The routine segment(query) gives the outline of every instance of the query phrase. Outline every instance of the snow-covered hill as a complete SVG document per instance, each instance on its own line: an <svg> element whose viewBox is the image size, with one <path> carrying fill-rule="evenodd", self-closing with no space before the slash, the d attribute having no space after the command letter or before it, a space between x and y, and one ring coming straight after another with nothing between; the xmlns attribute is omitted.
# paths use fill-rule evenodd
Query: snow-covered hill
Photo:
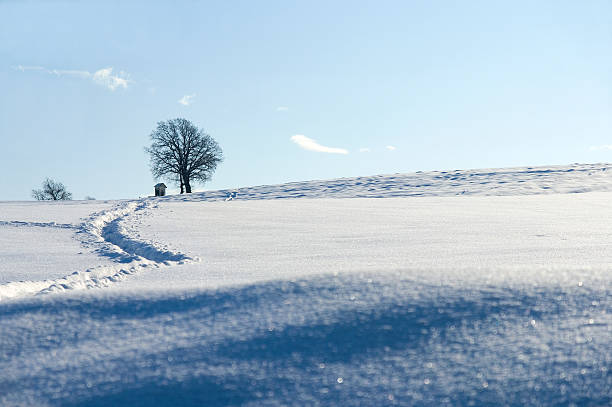
<svg viewBox="0 0 612 407"><path fill-rule="evenodd" d="M47 203L43 202L0 202L0 406L274 405L609 405L612 401L612 299L610 295L612 255L612 172L608 164L557 167L437 172L316 181L128 201Z"/></svg>
<svg viewBox="0 0 612 407"><path fill-rule="evenodd" d="M561 193L577 193L599 191L612 191L612 164L576 164L565 166L535 167L420 172L404 174L381 175L318 181L308 181L274 185L268 185L207 192L173 197L179 200L224 200L234 192L240 200L261 199L311 198L379 198L420 196L489 195L521 195Z"/></svg>

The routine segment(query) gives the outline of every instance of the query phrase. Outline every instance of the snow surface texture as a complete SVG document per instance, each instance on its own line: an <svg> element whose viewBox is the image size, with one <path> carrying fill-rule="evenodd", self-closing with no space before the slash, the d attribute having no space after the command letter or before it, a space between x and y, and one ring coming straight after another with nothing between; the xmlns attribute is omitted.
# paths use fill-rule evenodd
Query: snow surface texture
<svg viewBox="0 0 612 407"><path fill-rule="evenodd" d="M0 406L121 406L402 405L610 405L612 401L612 307L611 294L612 192L609 165L576 165L563 167L411 174L300 183L108 203L0 203ZM359 197L366 193L371 197L427 195L419 198L277 200L286 197L335 198ZM477 186L486 181L497 190ZM599 191L585 194L557 193ZM433 180L437 186L422 186Z"/></svg>
<svg viewBox="0 0 612 407"><path fill-rule="evenodd" d="M612 166L608 164L575 164L567 166L537 167L524 167L501 169L487 169L421 172L405 174L382 175L319 181L309 181L275 185L269 185L205 192L187 196L176 195L168 199L186 200L233 200L304 198L375 198L427 196L480 195L485 196L592 192L597 191L612 191Z"/></svg>

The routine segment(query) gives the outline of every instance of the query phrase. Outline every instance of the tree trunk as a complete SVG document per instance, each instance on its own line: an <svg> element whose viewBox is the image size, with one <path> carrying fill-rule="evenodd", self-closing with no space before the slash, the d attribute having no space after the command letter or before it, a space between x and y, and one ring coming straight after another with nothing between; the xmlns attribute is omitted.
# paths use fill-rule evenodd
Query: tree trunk
<svg viewBox="0 0 612 407"><path fill-rule="evenodd" d="M183 194L184 192L184 186L183 179L182 175L179 175L180 179L180 194Z"/></svg>
<svg viewBox="0 0 612 407"><path fill-rule="evenodd" d="M191 193L191 186L189 180L190 179L186 177L184 180L186 193Z"/></svg>

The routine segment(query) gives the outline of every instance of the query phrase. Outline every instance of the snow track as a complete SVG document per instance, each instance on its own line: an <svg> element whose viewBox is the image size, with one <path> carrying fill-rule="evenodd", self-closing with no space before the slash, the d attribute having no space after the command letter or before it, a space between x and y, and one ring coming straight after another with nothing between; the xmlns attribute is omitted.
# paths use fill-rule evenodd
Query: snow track
<svg viewBox="0 0 612 407"><path fill-rule="evenodd" d="M75 229L77 238L83 246L93 249L96 254L110 258L115 264L108 266L100 266L89 268L83 271L77 271L60 278L38 281L18 281L0 285L0 301L12 298L69 290L97 288L106 287L114 283L124 280L130 275L152 267L170 266L198 260L183 254L164 249L158 243L141 241L130 236L122 226L121 221L138 211L143 211L148 207L146 202L122 202L112 209L99 212L92 215L79 225L65 224L58 224L54 222L39 222L1 221L0 226L29 227L45 227L69 229Z"/></svg>
<svg viewBox="0 0 612 407"><path fill-rule="evenodd" d="M81 241L87 246L92 245L98 246L96 252L101 255L117 259L120 263L128 263L136 261L157 265L163 264L168 265L193 260L186 255L162 248L158 243L147 241L141 241L130 236L121 223L124 219L138 212L146 210L150 203L145 202L126 202L109 211L104 211L94 214L85 222L79 232Z"/></svg>
<svg viewBox="0 0 612 407"><path fill-rule="evenodd" d="M0 226L28 227L48 227L66 229L77 229L76 225L62 223L50 222L36 222L14 221L0 221Z"/></svg>

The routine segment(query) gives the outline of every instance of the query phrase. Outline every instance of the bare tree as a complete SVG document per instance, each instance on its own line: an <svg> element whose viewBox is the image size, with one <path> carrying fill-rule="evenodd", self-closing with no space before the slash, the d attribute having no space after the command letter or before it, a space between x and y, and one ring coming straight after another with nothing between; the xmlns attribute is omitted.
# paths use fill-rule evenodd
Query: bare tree
<svg viewBox="0 0 612 407"><path fill-rule="evenodd" d="M158 122L157 127L150 135L152 145L144 150L150 154L151 171L155 177L166 177L179 184L181 194L185 192L191 193L192 189L191 185L193 181L205 182L210 179L217 166L223 159L222 151L217 142L209 135L184 118L177 118L171 120Z"/></svg>
<svg viewBox="0 0 612 407"><path fill-rule="evenodd" d="M42 189L36 189L32 190L32 196L37 200L72 200L72 194L66 190L65 186L61 182L57 182L52 179L48 178L42 183Z"/></svg>

